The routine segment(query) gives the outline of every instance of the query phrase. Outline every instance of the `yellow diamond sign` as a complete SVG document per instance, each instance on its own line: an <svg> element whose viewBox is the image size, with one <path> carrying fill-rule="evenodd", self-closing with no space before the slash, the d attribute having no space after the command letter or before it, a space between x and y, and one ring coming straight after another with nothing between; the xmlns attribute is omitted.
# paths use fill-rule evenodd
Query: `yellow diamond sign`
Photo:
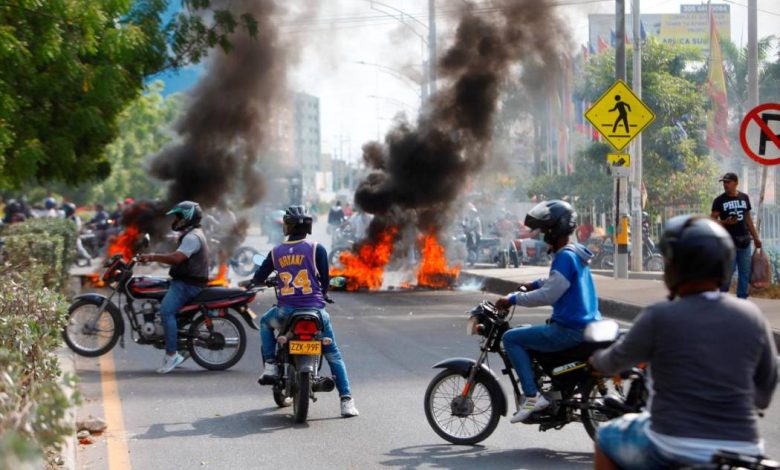
<svg viewBox="0 0 780 470"><path fill-rule="evenodd" d="M637 135L655 119L654 113L638 98L624 81L618 80L585 112L585 117L618 152L626 147Z"/></svg>

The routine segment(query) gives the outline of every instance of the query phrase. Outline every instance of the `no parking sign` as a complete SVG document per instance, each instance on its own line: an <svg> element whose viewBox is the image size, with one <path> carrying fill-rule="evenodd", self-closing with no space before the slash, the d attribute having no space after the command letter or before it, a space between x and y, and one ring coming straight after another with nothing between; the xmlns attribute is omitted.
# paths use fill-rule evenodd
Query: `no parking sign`
<svg viewBox="0 0 780 470"><path fill-rule="evenodd" d="M748 113L743 120L740 129L740 139L743 150L750 158L763 165L775 165L780 164L780 103L765 103L756 107Z"/></svg>

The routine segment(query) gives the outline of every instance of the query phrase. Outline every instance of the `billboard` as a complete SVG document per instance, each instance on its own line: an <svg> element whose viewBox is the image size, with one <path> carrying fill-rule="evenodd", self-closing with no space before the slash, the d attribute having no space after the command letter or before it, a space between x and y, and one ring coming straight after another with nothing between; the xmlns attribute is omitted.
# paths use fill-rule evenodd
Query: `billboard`
<svg viewBox="0 0 780 470"><path fill-rule="evenodd" d="M642 14L640 18L642 28L646 37L655 37L659 41L665 44L673 44L693 46L702 51L704 55L709 55L709 17L708 13L710 7L714 16L719 37L731 40L730 21L730 4L717 4L707 5L693 4L691 5L680 5L680 14ZM616 41L614 15L610 14L594 14L589 16L589 38L592 49L596 49L600 39L613 47ZM627 37L630 42L633 38L633 18L627 13L625 24Z"/></svg>

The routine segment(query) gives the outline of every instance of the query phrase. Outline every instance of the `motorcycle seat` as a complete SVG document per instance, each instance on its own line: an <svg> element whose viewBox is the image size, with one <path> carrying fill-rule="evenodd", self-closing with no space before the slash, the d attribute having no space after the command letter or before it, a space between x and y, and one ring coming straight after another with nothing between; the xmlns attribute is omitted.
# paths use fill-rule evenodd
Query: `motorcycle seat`
<svg viewBox="0 0 780 470"><path fill-rule="evenodd" d="M205 288L191 300L187 303L193 304L207 302L215 300L228 299L245 296L247 295L247 290L236 288L208 287L210 288Z"/></svg>
<svg viewBox="0 0 780 470"><path fill-rule="evenodd" d="M537 360L546 364L553 364L557 365L575 361L586 361L595 351L609 347L614 342L583 342L575 346L566 350L551 352L528 351L530 355L537 359Z"/></svg>

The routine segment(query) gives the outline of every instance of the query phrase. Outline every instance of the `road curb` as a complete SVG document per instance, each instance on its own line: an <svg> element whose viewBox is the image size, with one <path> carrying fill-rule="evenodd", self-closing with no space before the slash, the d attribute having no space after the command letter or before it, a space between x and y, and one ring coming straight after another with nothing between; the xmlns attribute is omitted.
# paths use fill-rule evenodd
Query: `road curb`
<svg viewBox="0 0 780 470"><path fill-rule="evenodd" d="M604 316L615 319L632 323L643 308L643 306L608 298L599 297L599 309ZM498 278L473 274L471 273L461 272L459 277L460 283L478 283L482 286L479 289L500 295L505 295L517 290L518 283ZM780 331L773 329L773 336L777 349L780 350Z"/></svg>
<svg viewBox="0 0 780 470"><path fill-rule="evenodd" d="M76 470L77 467L76 420L77 407L72 401L73 396L76 391L75 384L71 385L63 381L61 384L71 404L65 414L65 419L72 432L66 438L62 450L63 465L59 467L66 470ZM58 358L60 366L63 376L68 374L76 378L75 357L73 352L63 346L55 352Z"/></svg>

